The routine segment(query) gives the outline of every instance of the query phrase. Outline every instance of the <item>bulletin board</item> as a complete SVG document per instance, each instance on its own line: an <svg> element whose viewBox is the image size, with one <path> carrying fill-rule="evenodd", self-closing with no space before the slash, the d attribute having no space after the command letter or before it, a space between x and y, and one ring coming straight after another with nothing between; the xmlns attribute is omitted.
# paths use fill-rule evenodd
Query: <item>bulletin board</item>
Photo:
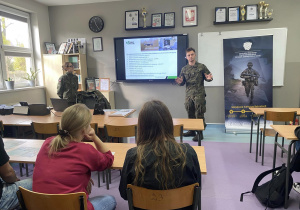
<svg viewBox="0 0 300 210"><path fill-rule="evenodd" d="M203 32L198 34L198 62L205 64L212 73L215 79L211 82L206 82L204 86L224 86L224 73L223 50L223 39L237 38L246 37L256 36L273 35L273 86L283 86L284 84L285 59L286 55L287 33L287 28L273 28L269 29L247 30L235 31L213 32Z"/></svg>

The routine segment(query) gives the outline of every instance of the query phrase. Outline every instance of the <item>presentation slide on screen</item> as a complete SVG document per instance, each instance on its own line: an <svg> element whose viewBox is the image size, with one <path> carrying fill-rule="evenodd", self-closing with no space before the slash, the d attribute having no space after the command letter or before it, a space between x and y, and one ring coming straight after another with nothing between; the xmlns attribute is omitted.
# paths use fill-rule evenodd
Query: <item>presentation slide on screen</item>
<svg viewBox="0 0 300 210"><path fill-rule="evenodd" d="M139 38L133 39L124 39L125 64L126 74L126 79L168 79L166 78L173 79L177 77L177 36L169 36L167 37Z"/></svg>

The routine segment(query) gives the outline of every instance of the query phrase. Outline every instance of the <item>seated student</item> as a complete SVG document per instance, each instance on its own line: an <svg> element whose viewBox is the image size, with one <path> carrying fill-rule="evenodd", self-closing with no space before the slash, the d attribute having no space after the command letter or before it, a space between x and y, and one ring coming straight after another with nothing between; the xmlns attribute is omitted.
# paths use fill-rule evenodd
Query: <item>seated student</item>
<svg viewBox="0 0 300 210"><path fill-rule="evenodd" d="M0 191L0 209L3 210L13 209L17 207L19 203L17 197L16 192L18 191L19 187L20 186L30 190L32 190L32 179L27 179L20 181L20 179L18 179L14 170L9 163L9 157L6 152L4 148L4 144L2 139L0 136Z"/></svg>
<svg viewBox="0 0 300 210"><path fill-rule="evenodd" d="M91 189L93 182L91 178L91 171L102 171L108 168L112 165L114 158L111 152L103 142L96 136L95 132L90 126L92 116L90 110L83 104L76 104L69 107L63 112L61 120L59 134L54 137L47 138L41 148L37 156L36 163L33 175L33 191L42 193L57 194L62 194L78 192L85 192L87 196L91 193ZM88 210L109 209L115 209L116 205L114 196L104 195L91 198L87 200ZM95 143L96 149L91 145L81 142L84 139L91 140Z"/></svg>
<svg viewBox="0 0 300 210"><path fill-rule="evenodd" d="M200 185L201 179L200 168L196 152L194 150L189 144L180 144L175 141L173 134L173 123L171 115L167 107L160 101L153 100L145 103L139 114L138 123L137 147L131 149L127 152L122 172L119 188L120 194L123 199L127 200L127 196L126 192L127 184L131 184L150 189L163 190L177 188L189 185L198 182Z"/></svg>

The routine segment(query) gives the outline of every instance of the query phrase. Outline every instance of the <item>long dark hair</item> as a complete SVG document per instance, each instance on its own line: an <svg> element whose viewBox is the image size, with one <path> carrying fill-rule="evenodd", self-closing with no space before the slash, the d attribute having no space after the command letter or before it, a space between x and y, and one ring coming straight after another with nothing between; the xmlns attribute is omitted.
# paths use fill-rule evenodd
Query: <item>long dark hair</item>
<svg viewBox="0 0 300 210"><path fill-rule="evenodd" d="M175 141L173 133L173 122L171 114L165 104L157 100L151 100L153 101L146 102L139 113L138 124L137 149L137 157L135 163L135 176L133 184L139 186L143 184L144 180L144 176L146 172L143 164L147 161L147 157L151 152L157 157L154 164L155 178L160 184L162 189L175 188L180 184L180 180L176 180L176 185L172 169L181 168L182 173L186 163L186 157L185 152L181 146Z"/></svg>

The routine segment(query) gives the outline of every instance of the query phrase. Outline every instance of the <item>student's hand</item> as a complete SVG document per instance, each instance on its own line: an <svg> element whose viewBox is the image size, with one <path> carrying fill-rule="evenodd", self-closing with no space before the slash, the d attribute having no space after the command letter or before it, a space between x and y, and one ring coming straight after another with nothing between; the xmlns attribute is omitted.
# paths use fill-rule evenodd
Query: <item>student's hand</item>
<svg viewBox="0 0 300 210"><path fill-rule="evenodd" d="M212 74L211 73L209 74L204 73L205 76L207 80L212 80L213 78Z"/></svg>
<svg viewBox="0 0 300 210"><path fill-rule="evenodd" d="M90 179L86 188L88 194L91 194L92 189L92 185L94 185L94 183L92 179Z"/></svg>
<svg viewBox="0 0 300 210"><path fill-rule="evenodd" d="M97 137L93 128L89 127L88 131L87 132L84 136L84 139L89 140L90 140L94 141Z"/></svg>
<svg viewBox="0 0 300 210"><path fill-rule="evenodd" d="M181 84L183 82L183 78L181 77L177 77L175 80L175 81L177 84Z"/></svg>

